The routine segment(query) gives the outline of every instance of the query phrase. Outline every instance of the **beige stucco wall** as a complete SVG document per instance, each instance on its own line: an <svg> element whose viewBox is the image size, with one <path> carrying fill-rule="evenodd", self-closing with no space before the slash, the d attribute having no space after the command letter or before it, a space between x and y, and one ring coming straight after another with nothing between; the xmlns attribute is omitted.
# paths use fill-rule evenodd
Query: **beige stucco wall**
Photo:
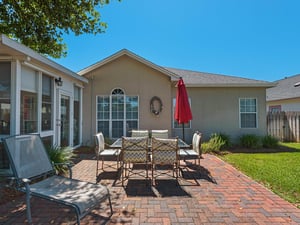
<svg viewBox="0 0 300 225"><path fill-rule="evenodd" d="M203 133L204 140L208 140L211 134L217 132L221 132L230 136L233 141L237 141L237 138L243 134L253 133L259 135L266 135L266 118L265 88L215 88L209 87L205 88L201 87L196 88L187 88L188 94L191 99L191 104L193 116L192 125L192 129L185 129L185 135L188 142L192 135L193 131L198 130ZM257 98L258 106L258 129L250 129L240 128L239 121L239 98ZM175 129L173 133L174 135L183 133L181 129ZM176 93L176 90L172 91Z"/></svg>
<svg viewBox="0 0 300 225"><path fill-rule="evenodd" d="M182 138L182 128L172 129L173 115L172 102L176 95L175 83L171 81L169 76L158 71L130 57L124 55L101 66L85 75L89 80L89 84L84 88L83 111L83 145L93 145L94 141L93 136L96 132L96 95L110 95L111 91L116 88L120 88L125 91L126 95L135 95L139 96L139 110L139 129L168 129L171 137L178 136ZM218 88L210 87L188 87L187 89L191 102L193 117L191 124L191 128L185 128L185 140L190 143L194 131L198 130L203 133L204 141L209 139L211 134L221 132L230 136L234 142L237 138L243 134L247 134L252 133L258 135L265 135L267 130L266 125L266 101L265 88L254 88L222 87ZM244 129L240 128L239 119L239 98L257 98L258 106L258 129ZM157 96L161 98L163 105L163 110L159 117L154 116L150 111L150 101L153 96Z"/></svg>
<svg viewBox="0 0 300 225"><path fill-rule="evenodd" d="M172 83L168 76L141 63L125 55L109 63L85 75L85 77L89 79L89 85L84 88L83 111L83 145L93 145L94 141L93 136L96 132L96 95L110 95L112 90L116 88L120 88L124 91L126 95L132 95L139 96L139 129L168 129L171 133L171 98L171 87ZM153 115L150 111L150 101L153 96L158 96L162 101L163 109L158 117Z"/></svg>

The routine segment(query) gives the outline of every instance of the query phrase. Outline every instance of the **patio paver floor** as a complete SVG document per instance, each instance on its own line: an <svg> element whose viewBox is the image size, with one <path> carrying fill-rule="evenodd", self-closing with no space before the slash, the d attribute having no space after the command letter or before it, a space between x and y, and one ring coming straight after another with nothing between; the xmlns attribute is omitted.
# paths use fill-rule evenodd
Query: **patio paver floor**
<svg viewBox="0 0 300 225"><path fill-rule="evenodd" d="M117 171L108 170L99 174L98 182L108 186L111 191L114 214L109 220L105 217L109 211L107 203L103 203L81 220L81 224L145 224L175 224L236 224L240 225L245 224L261 225L266 224L300 224L300 210L251 179L238 171L230 165L224 162L214 155L205 154L200 167L187 165L187 169L183 169L181 178L177 181L169 178L159 177L155 186L151 186L149 181L133 175L126 183L126 187L122 187L120 180L116 179ZM34 224L73 224L75 220L75 215L71 208L33 197L32 202L32 215ZM24 224L26 220L25 197L21 195L12 202L0 205L0 224ZM94 155L90 154L84 154L73 168L73 178L87 181L95 182L96 162Z"/></svg>

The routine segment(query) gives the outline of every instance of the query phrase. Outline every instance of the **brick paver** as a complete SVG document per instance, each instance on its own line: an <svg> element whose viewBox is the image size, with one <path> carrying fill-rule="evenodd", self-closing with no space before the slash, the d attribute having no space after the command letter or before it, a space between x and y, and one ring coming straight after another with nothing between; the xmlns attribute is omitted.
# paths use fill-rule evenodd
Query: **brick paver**
<svg viewBox="0 0 300 225"><path fill-rule="evenodd" d="M101 173L98 178L98 182L108 186L111 191L114 214L108 221L106 217L109 210L107 203L102 204L81 220L82 224L140 224L144 225L153 224L214 224L234 224L238 225L247 224L260 225L267 224L271 225L282 224L300 224L300 209L282 199L264 187L238 171L234 168L213 155L205 155L201 162L201 167L187 165L182 171L182 176L178 180L159 178L154 186L150 186L150 181L146 181L143 177L133 177L126 183L126 187L122 187L121 181L116 178L117 173L111 170ZM70 208L32 197L32 215L34 224L71 224L75 222L75 215ZM26 215L24 203L24 197L20 197L14 201L0 206L0 224L24 224L26 220ZM93 155L86 155L73 167L73 177L82 180L95 182L96 162Z"/></svg>

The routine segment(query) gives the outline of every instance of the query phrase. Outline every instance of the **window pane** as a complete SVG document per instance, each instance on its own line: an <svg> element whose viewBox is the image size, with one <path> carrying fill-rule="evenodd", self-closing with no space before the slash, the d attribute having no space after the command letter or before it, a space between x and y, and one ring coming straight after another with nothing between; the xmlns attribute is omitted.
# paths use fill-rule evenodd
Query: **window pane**
<svg viewBox="0 0 300 225"><path fill-rule="evenodd" d="M122 136L123 136L123 121L113 121L112 124L112 138L118 138Z"/></svg>
<svg viewBox="0 0 300 225"><path fill-rule="evenodd" d="M38 88L37 81L37 73L33 69L26 67L23 66L22 69L21 84L22 90L24 90L32 92L37 92L37 86Z"/></svg>
<svg viewBox="0 0 300 225"><path fill-rule="evenodd" d="M102 132L105 137L109 137L109 121L98 121L97 126L97 132Z"/></svg>
<svg viewBox="0 0 300 225"><path fill-rule="evenodd" d="M75 86L74 87L74 105L73 122L73 146L79 145L80 138L80 123L79 125L80 119L80 88Z"/></svg>
<svg viewBox="0 0 300 225"><path fill-rule="evenodd" d="M242 115L241 113L241 128L256 128L256 114L247 113L243 113Z"/></svg>
<svg viewBox="0 0 300 225"><path fill-rule="evenodd" d="M52 85L53 79L43 74L42 79L42 111L41 109L42 117L42 131L48 130L52 130L52 126L53 110L53 105L52 101L53 97L52 92Z"/></svg>
<svg viewBox="0 0 300 225"><path fill-rule="evenodd" d="M129 131L136 129L138 129L138 122L137 120L135 121L127 121L126 124L126 136L131 136L131 133Z"/></svg>
<svg viewBox="0 0 300 225"><path fill-rule="evenodd" d="M256 120L257 114L257 103L255 98L242 98L244 99L240 99L240 119L241 117L240 126L242 128L256 128L257 126L257 118Z"/></svg>
<svg viewBox="0 0 300 225"><path fill-rule="evenodd" d="M20 128L21 135L22 134L37 132L37 94L24 91L21 91L21 113L20 117L21 121Z"/></svg>
<svg viewBox="0 0 300 225"><path fill-rule="evenodd" d="M9 135L10 133L10 112L11 108L10 101L11 79L11 66L10 62L1 62L0 65L0 135Z"/></svg>
<svg viewBox="0 0 300 225"><path fill-rule="evenodd" d="M112 96L112 119L123 119L124 117L124 96Z"/></svg>

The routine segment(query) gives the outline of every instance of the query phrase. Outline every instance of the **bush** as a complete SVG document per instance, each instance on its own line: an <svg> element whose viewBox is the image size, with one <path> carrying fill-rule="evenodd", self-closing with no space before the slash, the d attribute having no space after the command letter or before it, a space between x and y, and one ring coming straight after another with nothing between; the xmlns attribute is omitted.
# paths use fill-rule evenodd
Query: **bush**
<svg viewBox="0 0 300 225"><path fill-rule="evenodd" d="M72 160L71 160L74 156L72 149L68 147L63 147L54 146L50 147L47 147L47 152L49 156L50 160L54 165L54 167L57 173L60 174L65 174L69 171L68 170L67 164L72 164Z"/></svg>
<svg viewBox="0 0 300 225"><path fill-rule="evenodd" d="M260 148L261 146L260 139L257 135L251 134L246 134L240 137L240 144L242 147L249 148Z"/></svg>
<svg viewBox="0 0 300 225"><path fill-rule="evenodd" d="M230 145L230 140L228 135L222 134L214 133L210 136L210 140L208 142L202 143L201 147L203 152L203 153L212 152L218 152L226 147L229 147Z"/></svg>
<svg viewBox="0 0 300 225"><path fill-rule="evenodd" d="M262 140L262 146L266 148L277 148L279 144L278 138L277 140L275 137L274 137L270 135L267 135L263 137Z"/></svg>

